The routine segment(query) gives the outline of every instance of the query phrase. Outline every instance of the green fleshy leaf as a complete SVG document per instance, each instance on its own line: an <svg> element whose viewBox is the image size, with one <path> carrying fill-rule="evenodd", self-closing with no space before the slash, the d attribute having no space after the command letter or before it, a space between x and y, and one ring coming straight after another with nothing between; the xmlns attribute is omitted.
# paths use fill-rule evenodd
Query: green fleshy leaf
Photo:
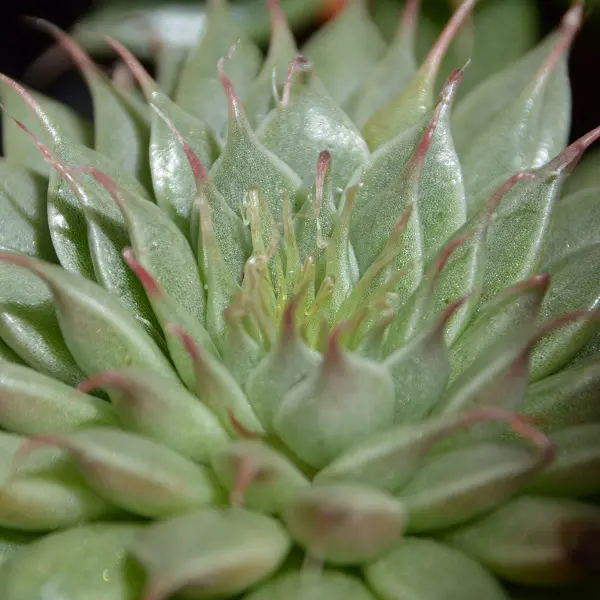
<svg viewBox="0 0 600 600"><path fill-rule="evenodd" d="M227 141L221 154L212 167L210 174L216 187L236 214L241 214L244 200L250 188L260 188L264 195L274 219L278 221L282 215L284 193L289 193L293 203L296 191L300 187L301 179L284 162L261 145L251 128L244 111L241 100L234 89L232 81L224 72L224 59L220 60L218 69L221 82L226 94L229 118L228 122Z"/></svg>
<svg viewBox="0 0 600 600"><path fill-rule="evenodd" d="M334 483L321 485L303 490L299 490L284 512L283 518L292 537L306 549L315 558L339 565L349 565L369 562L390 549L403 533L405 524L405 512L402 504L388 494L375 488L353 483Z"/></svg>
<svg viewBox="0 0 600 600"><path fill-rule="evenodd" d="M448 382L450 373L450 358L444 338L444 330L448 321L462 305L464 301L460 300L447 308L436 320L430 328L416 335L403 346L388 356L383 363L388 370L394 382L396 403L394 423L407 423L418 422L428 414L431 409L442 396Z"/></svg>
<svg viewBox="0 0 600 600"><path fill-rule="evenodd" d="M352 121L337 105L329 95L321 81L314 75L312 63L300 55L294 59L290 64L282 99L261 125L258 135L264 146L285 162L305 181L314 181L316 158L323 150L329 151L332 157L332 183L335 188L346 188L352 176L368 159L369 151L358 130Z"/></svg>
<svg viewBox="0 0 600 600"><path fill-rule="evenodd" d="M583 6L576 3L564 18L560 31L549 37L543 44L507 70L494 76L475 90L458 106L454 122L455 137L464 171L470 214L479 209L492 188L516 172L544 165L563 149L568 138L570 116L570 97L567 67L567 54L573 39L580 26L583 13Z"/></svg>
<svg viewBox="0 0 600 600"><path fill-rule="evenodd" d="M196 343L214 356L218 356L219 354L208 332L198 319L194 317L169 296L154 277L141 265L130 248L126 248L123 252L123 258L125 262L134 273L143 287L163 330L170 359L174 364L180 377L188 389L195 391L197 390L194 368L189 355L178 336L173 333L172 328L174 326L182 328L190 334Z"/></svg>
<svg viewBox="0 0 600 600"><path fill-rule="evenodd" d="M192 460L208 465L211 454L229 445L230 439L214 414L195 397L172 381L145 369L130 368L104 372L83 382L77 388L88 392L97 388L103 388L110 392L112 404L121 422L127 429L156 441Z"/></svg>
<svg viewBox="0 0 600 600"><path fill-rule="evenodd" d="M4 160L0 160L0 220L4 225L1 233L0 246L1 250L10 250L49 260L55 261L56 257L48 231L48 225L46 201L47 189L47 180L34 171L9 164Z"/></svg>
<svg viewBox="0 0 600 600"><path fill-rule="evenodd" d="M6 109L14 118L28 123L34 134L50 147L60 137L88 146L93 146L93 130L90 123L83 119L67 106L36 91L26 90L41 108L46 117L46 122L42 123L36 119L30 119L31 110L20 94L13 86L14 82L5 76L0 74L0 80L3 84L1 96L2 102ZM4 118L2 123L3 135L3 151L7 161L16 165L21 165L43 176L50 176L51 169L37 150L33 148L20 129L11 119Z"/></svg>
<svg viewBox="0 0 600 600"><path fill-rule="evenodd" d="M330 337L325 357L319 369L295 386L285 395L282 403L275 415L274 429L286 445L304 461L314 467L321 468L357 442L356 440L389 426L393 423L395 404L393 383L385 367L354 354L345 353L339 345L339 331L334 331ZM364 402L367 396L370 402Z"/></svg>
<svg viewBox="0 0 600 600"><path fill-rule="evenodd" d="M452 380L471 366L479 356L500 340L507 339L520 331L524 338L531 335L540 312L542 302L549 286L550 278L546 275L537 275L505 290L486 304L480 313L452 346L450 350L452 369Z"/></svg>
<svg viewBox="0 0 600 600"><path fill-rule="evenodd" d="M165 43L161 43L155 53L156 69L156 80L161 90L170 97L173 97L181 72L182 67L187 54L185 50L176 46Z"/></svg>
<svg viewBox="0 0 600 600"><path fill-rule="evenodd" d="M482 303L509 286L536 273L541 265L547 241L553 209L559 193L562 181L587 148L600 136L600 128L575 142L548 164L532 172L523 173L514 177L524 176L525 180L516 184L503 198L493 215L486 242L487 248L486 273L483 293L480 299Z"/></svg>
<svg viewBox="0 0 600 600"><path fill-rule="evenodd" d="M592 188L596 188L600 186L600 180L598 177L598 165L600 158L600 150L597 149L587 152L578 165L576 170L569 179L565 183L563 196L574 194L582 190Z"/></svg>
<svg viewBox="0 0 600 600"><path fill-rule="evenodd" d="M293 59L298 52L295 39L288 25L285 14L281 8L278 0L269 0L267 3L270 14L271 24L271 37L268 52L260 72L249 88L244 101L244 107L250 123L255 128L261 123L275 106L275 89L279 95L284 85L289 62Z"/></svg>
<svg viewBox="0 0 600 600"><path fill-rule="evenodd" d="M48 591L62 600L77 600L84 597L88 600L130 600L139 596L143 577L139 568L128 559L128 552L142 529L140 525L120 524L92 524L53 534L32 543L10 561L3 571L3 600L21 600L25 598L42 598Z"/></svg>
<svg viewBox="0 0 600 600"><path fill-rule="evenodd" d="M93 520L114 518L118 511L114 506L101 498L86 485L72 464L62 453L53 450L40 452L37 455L18 460L18 452L25 447L26 438L3 432L0 436L0 467L2 483L0 494L0 525L16 530L36 532L44 532L56 529L75 526Z"/></svg>
<svg viewBox="0 0 600 600"><path fill-rule="evenodd" d="M526 485L525 489L528 493L571 498L583 498L600 494L600 448L598 444L600 437L600 423L591 423L559 430L551 436L556 448L556 460Z"/></svg>
<svg viewBox="0 0 600 600"><path fill-rule="evenodd" d="M394 37L385 54L369 72L354 93L347 106L348 113L359 127L363 126L374 114L405 89L409 85L416 73L418 67L415 55L415 38L418 25L420 5L418 0L409 0L405 5L403 14L399 21Z"/></svg>
<svg viewBox="0 0 600 600"><path fill-rule="evenodd" d="M581 190L563 198L558 202L553 213L544 254L544 264L545 268L579 251L596 244L600 244L600 187ZM579 166L575 172L579 171Z"/></svg>
<svg viewBox="0 0 600 600"><path fill-rule="evenodd" d="M586 424L600 421L600 355L590 357L585 361L531 384L528 388L521 410L526 415L543 431L552 432L567 427Z"/></svg>
<svg viewBox="0 0 600 600"><path fill-rule="evenodd" d="M122 169L135 177L144 184L150 183L150 176L147 157L149 134L149 126L147 115L139 109L137 103L131 101L127 94L123 93L95 66L90 58L78 44L64 32L52 24L41 19L34 19L35 24L55 38L69 54L85 78L91 92L94 110L94 149L114 161Z"/></svg>
<svg viewBox="0 0 600 600"><path fill-rule="evenodd" d="M18 364L24 364L21 358L0 338L0 361L7 361L11 363Z"/></svg>
<svg viewBox="0 0 600 600"><path fill-rule="evenodd" d="M593 561L586 560L588 550L594 548L600 533L600 509L579 502L533 496L524 496L511 501L492 513L452 531L444 537L448 542L472 556L495 573L510 581L534 585L547 586L577 581L592 576L597 568Z"/></svg>
<svg viewBox="0 0 600 600"><path fill-rule="evenodd" d="M131 513L147 517L163 517L173 515L212 504L220 500L221 492L212 474L207 468L197 464L168 448L139 435L117 429L98 427L63 436L48 435L39 437L41 442L58 447L69 455L75 462L87 484L102 497Z"/></svg>
<svg viewBox="0 0 600 600"><path fill-rule="evenodd" d="M147 101L154 110L151 114L151 127L149 158L153 186L157 203L169 218L174 221L185 236L189 239L190 233L192 206L196 191L194 175L188 163L185 152L171 128L175 127L184 133L186 140L201 163L209 167L213 162L217 154L216 142L208 128L203 122L188 114L173 102L157 85L134 55L117 41L108 39L109 43L127 65L138 82Z"/></svg>
<svg viewBox="0 0 600 600"><path fill-rule="evenodd" d="M263 430L243 391L232 375L225 366L213 356L201 348L186 331L173 327L173 333L179 337L189 354L193 364L196 376L197 394L202 402L209 407L219 419L223 427L234 437L238 437L239 433L237 424L258 435L262 434Z"/></svg>
<svg viewBox="0 0 600 600"><path fill-rule="evenodd" d="M123 216L137 259L152 276L159 281L165 292L187 312L201 323L204 323L205 309L205 298L196 263L191 247L185 237L173 222L154 204L119 187L117 183L99 169L92 168L88 171L111 195Z"/></svg>
<svg viewBox="0 0 600 600"><path fill-rule="evenodd" d="M600 307L600 243L581 250L550 266L547 270L551 276L551 282L541 310L541 318L545 319L572 311L583 310L593 311ZM568 324L546 336L535 346L531 359L531 380L536 381L554 373L567 364L588 339L600 330L598 320L591 317Z"/></svg>
<svg viewBox="0 0 600 600"><path fill-rule="evenodd" d="M66 344L60 329L52 297L46 286L34 275L22 267L0 262L0 334L3 340L23 361L36 370L69 385L77 385L85 376L73 358Z"/></svg>
<svg viewBox="0 0 600 600"><path fill-rule="evenodd" d="M37 536L34 534L23 532L12 531L7 529L0 529L0 581L1 579L2 568L6 562L7 562L22 549L26 547L30 543L35 540Z"/></svg>
<svg viewBox="0 0 600 600"><path fill-rule="evenodd" d="M219 1L212 4L197 44L187 58L182 67L174 98L176 103L188 113L198 118L212 128L219 136L227 122L227 107L221 85L217 76L217 64L221 57L228 55L233 45L237 46L229 66L232 80L240 95L244 97L259 71L262 60L261 53L255 45L248 40L232 16L225 1Z"/></svg>
<svg viewBox="0 0 600 600"><path fill-rule="evenodd" d="M382 600L454 600L459 597L463 600L508 600L495 579L476 561L459 551L433 540L408 537L400 541L396 548L372 564L365 568L365 575L369 584Z"/></svg>
<svg viewBox="0 0 600 600"><path fill-rule="evenodd" d="M365 0L351 0L343 11L333 20L322 28L307 42L302 51L314 64L317 75L326 85L330 95L338 105L343 106L349 99L385 53L386 45L378 29L371 19Z"/></svg>
<svg viewBox="0 0 600 600"><path fill-rule="evenodd" d="M46 283L52 294L60 328L69 349L77 358L77 363L87 375L91 376L101 371L128 365L145 366L169 377L175 377L174 373L163 354L141 326L122 306L118 300L98 285L72 274L57 266L16 254L2 253L0 257L4 264L12 263L23 267Z"/></svg>
<svg viewBox="0 0 600 600"><path fill-rule="evenodd" d="M92 426L111 426L116 424L115 416L111 407L104 401L81 393L53 379L28 368L2 361L0 365L0 424L4 429L24 435L65 433Z"/></svg>
<svg viewBox="0 0 600 600"><path fill-rule="evenodd" d="M441 63L453 39L464 22L469 16L477 0L464 0L459 6L421 65L410 81L398 95L390 100L367 121L362 128L363 137L373 151L419 123L428 113L433 108L436 82Z"/></svg>
<svg viewBox="0 0 600 600"><path fill-rule="evenodd" d="M321 359L320 355L307 346L298 334L295 321L296 304L292 303L287 307L282 320L281 331L277 340L269 352L249 375L244 386L248 400L266 432L273 433L273 422L276 414L287 393L304 379L314 373Z"/></svg>
<svg viewBox="0 0 600 600"><path fill-rule="evenodd" d="M244 506L263 512L278 514L305 488L309 487L309 482L291 461L259 440L243 440L232 443L228 447L214 453L212 457L212 467L221 483L230 493L231 501L235 503L243 502Z"/></svg>
<svg viewBox="0 0 600 600"><path fill-rule="evenodd" d="M234 596L267 578L281 565L290 548L290 541L283 527L276 521L268 516L238 508L211 508L175 518L150 526L139 539L136 545L135 554L148 573L146 596L158 600L165 600L173 594L184 590L201 598Z"/></svg>
<svg viewBox="0 0 600 600"><path fill-rule="evenodd" d="M246 600L374 600L373 596L366 586L357 578L344 573L333 571L325 571L321 573L300 572L294 570L280 575L243 598Z"/></svg>
<svg viewBox="0 0 600 600"><path fill-rule="evenodd" d="M517 444L501 443L482 443L443 453L426 460L416 473L397 495L408 511L407 531L415 533L431 532L458 525L478 516L501 504L514 494L534 475L552 460L552 447L548 441L545 447L534 452Z"/></svg>

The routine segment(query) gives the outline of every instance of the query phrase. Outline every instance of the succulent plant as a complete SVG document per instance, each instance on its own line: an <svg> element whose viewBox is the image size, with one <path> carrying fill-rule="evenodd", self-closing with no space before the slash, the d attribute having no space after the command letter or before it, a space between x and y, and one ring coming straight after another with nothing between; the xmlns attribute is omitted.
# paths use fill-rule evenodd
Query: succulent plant
<svg viewBox="0 0 600 600"><path fill-rule="evenodd" d="M408 1L394 41L387 48L361 0L354 0L299 51L278 4L269 0L273 36L266 58L239 32L224 2L213 2L207 26L167 95L123 44L106 37L140 88L110 80L69 36L47 22L35 22L64 45L88 81L94 104L94 129L65 106L2 76L5 158L0 164L0 466L0 586L3 600L165 600L169 598L244 598L248 600L502 600L516 583L526 590L564 589L591 598L598 592L600 529L600 312L600 188L586 187L561 198L561 187L600 128L566 147L571 109L566 58L583 17L583 3L576 2L553 33L514 64L478 85L452 106L468 67L451 72L437 97L442 58L477 1L464 0L420 67L413 57L419 1Z"/></svg>

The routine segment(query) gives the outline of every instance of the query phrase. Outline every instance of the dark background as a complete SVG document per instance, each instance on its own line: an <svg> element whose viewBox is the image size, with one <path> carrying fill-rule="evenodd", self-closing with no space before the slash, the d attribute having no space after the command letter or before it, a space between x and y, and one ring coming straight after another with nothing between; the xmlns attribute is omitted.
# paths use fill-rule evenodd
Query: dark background
<svg viewBox="0 0 600 600"><path fill-rule="evenodd" d="M21 15L33 15L45 18L66 29L94 5L94 0L15 0L9 7L5 6L11 0L5 0L0 19L0 71L16 79L20 79L25 69L50 43L48 36L35 31L23 24L20 20ZM576 138L600 124L600 104L596 91L598 87L597 81L600 70L600 14L594 14L578 37L571 55L571 71L574 107L572 138ZM561 0L538 0L542 34L546 33L556 26L565 10L565 2ZM75 76L62 80L60 90L48 90L51 94L63 99L79 87ZM600 13L600 6L596 6L595 13Z"/></svg>

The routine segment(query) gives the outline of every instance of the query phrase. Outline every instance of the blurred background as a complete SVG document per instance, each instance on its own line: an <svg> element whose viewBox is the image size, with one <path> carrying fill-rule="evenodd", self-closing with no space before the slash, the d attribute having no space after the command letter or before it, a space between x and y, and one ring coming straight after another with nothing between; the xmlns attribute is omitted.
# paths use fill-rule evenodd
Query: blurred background
<svg viewBox="0 0 600 600"><path fill-rule="evenodd" d="M74 30L78 38L94 55L99 62L109 68L114 58L106 53L95 32L101 31L122 40L143 58L148 67L152 68L152 34L157 32L170 43L175 53L184 53L197 36L203 21L204 2L200 0L19 0L3 7L0 22L0 71L37 89L68 103L81 113L91 116L91 108L85 87L68 60L57 61L48 51L51 39L22 22L23 15L34 15L48 19L65 29ZM460 67L471 52L474 57L465 85L470 87L489 74L512 62L556 26L569 4L569 0L481 0L475 14L475 36L466 47L457 48L448 61ZM600 123L600 105L596 93L596 78L600 62L600 0L586 0L587 14L586 25L576 41L571 57L574 112L572 137L576 138ZM299 39L305 39L321 24L343 6L345 0L280 0ZM240 21L252 36L264 46L268 43L269 26L263 0L230 0ZM424 54L458 0L423 0L423 21L419 37L419 52ZM402 8L403 0L375 0L371 3L374 18L388 39L393 34L396 20Z"/></svg>

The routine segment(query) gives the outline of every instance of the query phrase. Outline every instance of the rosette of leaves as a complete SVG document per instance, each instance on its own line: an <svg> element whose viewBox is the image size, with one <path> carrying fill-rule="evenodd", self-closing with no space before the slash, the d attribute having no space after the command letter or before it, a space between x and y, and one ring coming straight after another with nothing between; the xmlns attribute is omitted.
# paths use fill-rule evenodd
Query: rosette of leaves
<svg viewBox="0 0 600 600"><path fill-rule="evenodd" d="M366 13L366 1L355 0L299 51L276 1L269 1L273 38L266 58L237 29L224 2L214 2L205 32L183 66L171 95L166 95L123 44L105 38L140 86L134 90L109 80L74 41L52 25L37 21L67 49L89 84L94 103L93 127L59 104L2 75L6 157L0 164L0 451L0 585L3 600L165 600L169 598L503 600L511 583L530 589L598 589L600 387L599 335L600 253L598 189L587 187L562 195L563 184L600 129L566 147L570 113L567 54L584 16L582 3L575 3L552 34L515 63L478 86L453 106L465 69L439 74L445 52L477 1L463 1L420 66L413 60L418 1L408 3L393 44L387 46Z"/></svg>

